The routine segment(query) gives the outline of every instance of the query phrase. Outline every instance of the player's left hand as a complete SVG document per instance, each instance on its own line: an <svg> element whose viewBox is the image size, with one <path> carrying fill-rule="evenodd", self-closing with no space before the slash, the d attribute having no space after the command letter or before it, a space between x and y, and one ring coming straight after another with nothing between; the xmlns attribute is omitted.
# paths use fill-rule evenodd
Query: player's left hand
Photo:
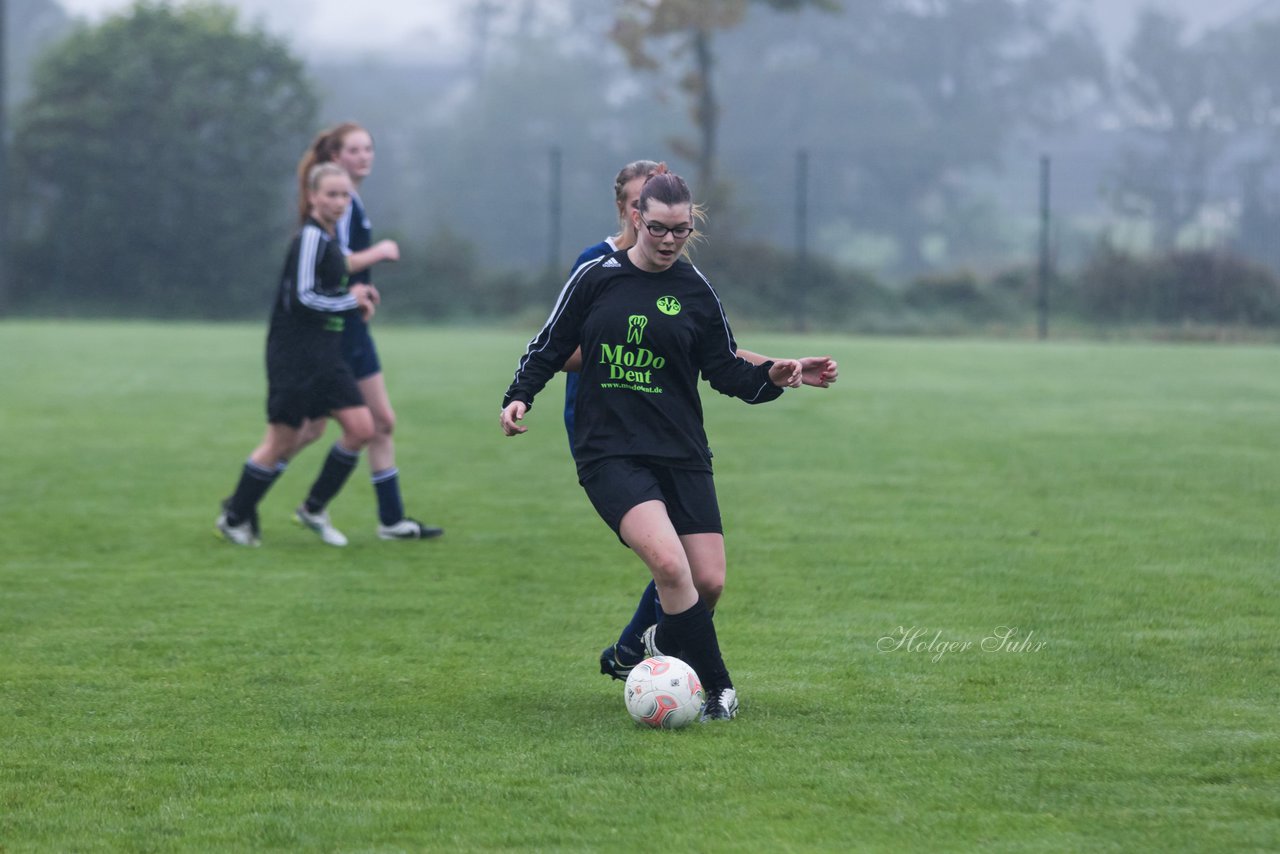
<svg viewBox="0 0 1280 854"><path fill-rule="evenodd" d="M822 388L827 388L838 379L838 363L826 355L821 357L807 357L799 359L802 372L802 384Z"/></svg>

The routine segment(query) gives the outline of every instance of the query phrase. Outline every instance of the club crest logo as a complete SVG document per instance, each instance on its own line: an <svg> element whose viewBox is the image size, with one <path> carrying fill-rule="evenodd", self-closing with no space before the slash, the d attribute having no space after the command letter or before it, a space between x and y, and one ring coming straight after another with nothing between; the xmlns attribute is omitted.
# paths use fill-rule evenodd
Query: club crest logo
<svg viewBox="0 0 1280 854"><path fill-rule="evenodd" d="M674 296L663 296L656 301L657 308L664 314L670 316L676 316L681 310L681 304Z"/></svg>

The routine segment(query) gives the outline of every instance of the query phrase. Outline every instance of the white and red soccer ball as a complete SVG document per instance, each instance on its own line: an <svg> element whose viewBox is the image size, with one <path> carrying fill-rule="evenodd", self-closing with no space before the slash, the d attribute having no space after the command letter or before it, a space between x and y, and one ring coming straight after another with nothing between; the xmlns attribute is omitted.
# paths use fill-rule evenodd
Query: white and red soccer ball
<svg viewBox="0 0 1280 854"><path fill-rule="evenodd" d="M659 655L646 659L634 667L626 680L625 701L628 712L636 722L654 728L672 729L684 726L699 718L705 698L701 682L692 667L677 657Z"/></svg>

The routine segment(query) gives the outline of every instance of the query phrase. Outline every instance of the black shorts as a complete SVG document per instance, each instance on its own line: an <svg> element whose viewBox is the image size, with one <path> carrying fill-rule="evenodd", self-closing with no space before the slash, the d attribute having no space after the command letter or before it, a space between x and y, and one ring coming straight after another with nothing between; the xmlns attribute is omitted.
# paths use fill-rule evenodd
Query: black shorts
<svg viewBox="0 0 1280 854"><path fill-rule="evenodd" d="M591 465L580 473L579 481L597 512L621 540L619 529L621 521L628 511L646 501L659 500L666 504L668 516L678 534L724 533L711 471L674 467L648 458L628 457L612 457Z"/></svg>
<svg viewBox="0 0 1280 854"><path fill-rule="evenodd" d="M348 365L339 358L316 364L299 363L287 357L268 358L268 382L267 419L269 423L278 423L297 428L306 420L324 416L336 410L364 405L364 400Z"/></svg>
<svg viewBox="0 0 1280 854"><path fill-rule="evenodd" d="M342 356L358 381L381 372L380 360L367 324L358 317L347 317L342 334Z"/></svg>

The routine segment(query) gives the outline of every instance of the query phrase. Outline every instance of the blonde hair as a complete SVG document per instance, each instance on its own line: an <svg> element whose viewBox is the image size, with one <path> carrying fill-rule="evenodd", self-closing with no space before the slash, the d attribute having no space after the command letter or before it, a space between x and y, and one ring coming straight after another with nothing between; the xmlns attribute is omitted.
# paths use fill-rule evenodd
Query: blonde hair
<svg viewBox="0 0 1280 854"><path fill-rule="evenodd" d="M327 176L347 176L346 170L338 164L330 162L315 164L307 173L306 186L308 193L318 190L321 180Z"/></svg>

